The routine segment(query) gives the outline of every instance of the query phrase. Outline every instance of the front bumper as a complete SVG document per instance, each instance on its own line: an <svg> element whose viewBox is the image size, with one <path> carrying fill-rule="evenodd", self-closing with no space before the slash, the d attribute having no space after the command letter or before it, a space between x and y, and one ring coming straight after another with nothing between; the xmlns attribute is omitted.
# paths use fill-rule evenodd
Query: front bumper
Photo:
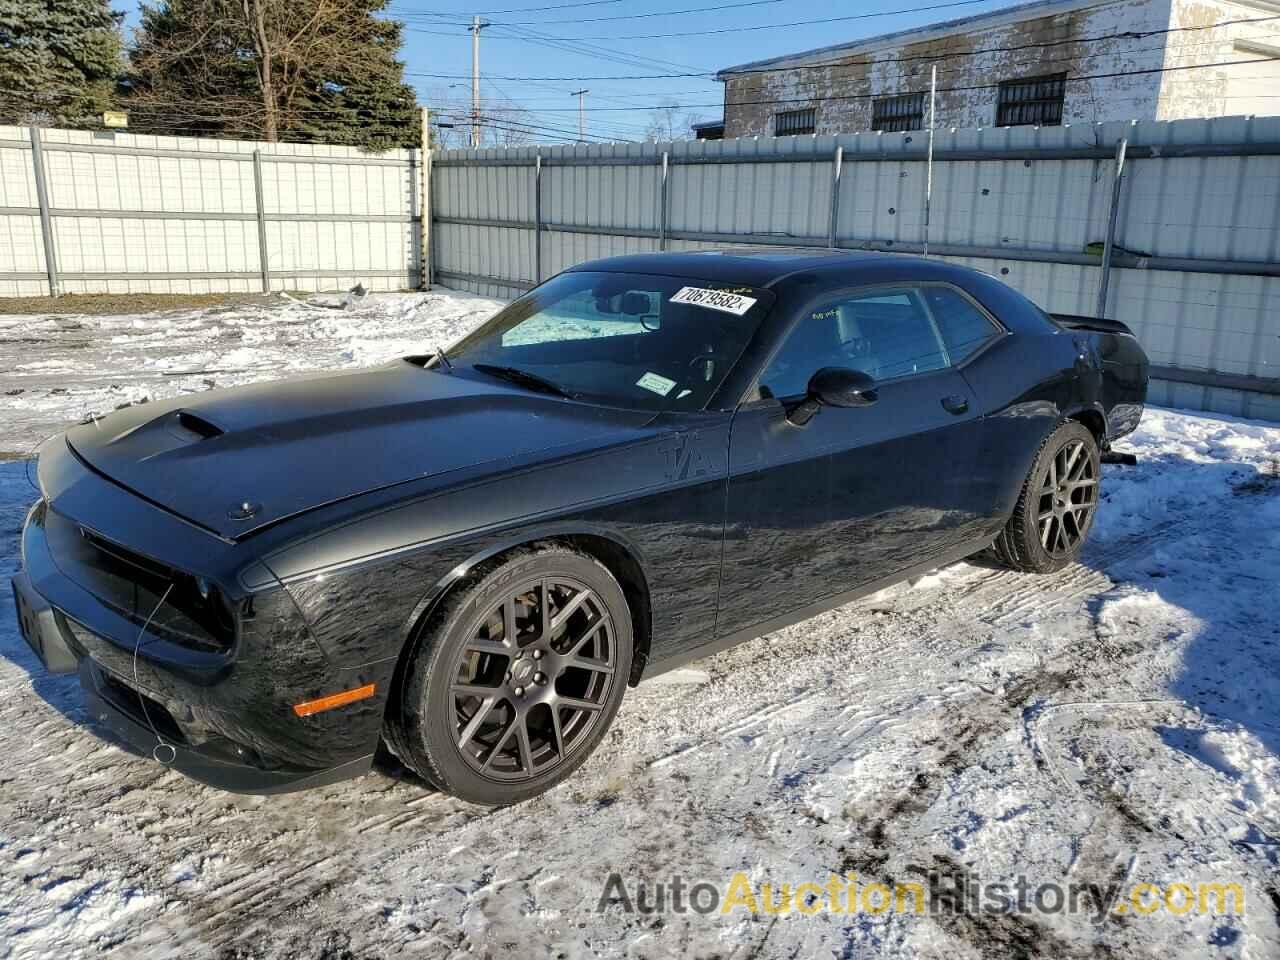
<svg viewBox="0 0 1280 960"><path fill-rule="evenodd" d="M173 768L199 782L232 792L256 794L269 794L296 791L329 784L363 775L371 768L372 754L327 769L316 771L283 769L267 770L248 763L222 759L207 752L178 743L150 726L157 718L135 712L127 694L122 693L118 681L108 675L90 657L83 657L79 664L78 671L87 706L94 719L110 731L131 751ZM135 695L135 703L139 707L146 702Z"/></svg>
<svg viewBox="0 0 1280 960"><path fill-rule="evenodd" d="M235 647L222 653L190 649L96 594L96 581L76 558L80 527L122 542L145 542L151 551L157 542L176 556L189 557L211 552L197 532L81 467L83 476L71 476L65 504L55 497L33 506L22 532L22 569L12 582L22 633L47 669L53 672L78 672L92 716L135 753L160 761L203 783L234 792L271 793L303 789L360 775L370 768L379 737L392 664L383 663L345 668L334 665L315 643L288 593L279 585L247 596ZM377 697L314 715L298 716L292 707L317 696L374 683ZM77 464L60 464L63 473L73 472Z"/></svg>
<svg viewBox="0 0 1280 960"><path fill-rule="evenodd" d="M22 635L47 670L54 673L77 672L91 716L131 752L173 768L204 784L236 793L269 794L308 789L363 775L371 768L373 752L324 768L295 767L266 761L260 752L228 738L207 734L200 743L193 743L187 731L164 704L139 690L132 682L105 669L83 648L84 631L72 629L64 614L38 593L24 570L11 580Z"/></svg>

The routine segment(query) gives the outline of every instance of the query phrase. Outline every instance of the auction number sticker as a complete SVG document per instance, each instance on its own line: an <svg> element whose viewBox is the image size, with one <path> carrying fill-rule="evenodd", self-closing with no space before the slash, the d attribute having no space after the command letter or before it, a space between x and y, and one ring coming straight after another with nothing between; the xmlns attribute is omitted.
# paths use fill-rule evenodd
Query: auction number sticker
<svg viewBox="0 0 1280 960"><path fill-rule="evenodd" d="M670 298L670 302L690 304L742 316L756 304L757 299L734 293L703 288L691 287L683 287Z"/></svg>

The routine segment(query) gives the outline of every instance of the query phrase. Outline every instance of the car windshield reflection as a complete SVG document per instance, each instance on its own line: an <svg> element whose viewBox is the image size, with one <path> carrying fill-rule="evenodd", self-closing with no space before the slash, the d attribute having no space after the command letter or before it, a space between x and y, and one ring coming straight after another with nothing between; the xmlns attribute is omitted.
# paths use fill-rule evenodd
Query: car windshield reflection
<svg viewBox="0 0 1280 960"><path fill-rule="evenodd" d="M501 378L525 388L608 405L653 410L702 410L733 366L772 305L774 296L767 290L695 279L630 273L572 272L560 275L513 303L446 353L450 363L486 376Z"/></svg>

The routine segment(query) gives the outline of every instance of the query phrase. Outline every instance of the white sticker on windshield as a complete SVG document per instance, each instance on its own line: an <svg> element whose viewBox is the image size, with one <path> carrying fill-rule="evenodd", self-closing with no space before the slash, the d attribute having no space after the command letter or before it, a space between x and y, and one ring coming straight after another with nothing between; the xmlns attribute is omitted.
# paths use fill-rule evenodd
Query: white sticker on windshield
<svg viewBox="0 0 1280 960"><path fill-rule="evenodd" d="M693 287L684 287L671 297L670 302L696 305L741 316L757 303L757 299L730 292Z"/></svg>
<svg viewBox="0 0 1280 960"><path fill-rule="evenodd" d="M676 386L676 382L652 372L646 372L635 384L661 396L665 396Z"/></svg>

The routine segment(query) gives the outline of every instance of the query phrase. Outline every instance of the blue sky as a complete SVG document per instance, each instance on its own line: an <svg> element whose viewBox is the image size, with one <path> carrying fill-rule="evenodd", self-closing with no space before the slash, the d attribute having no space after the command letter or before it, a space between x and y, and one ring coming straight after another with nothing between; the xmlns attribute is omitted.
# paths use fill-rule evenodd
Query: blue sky
<svg viewBox="0 0 1280 960"><path fill-rule="evenodd" d="M1015 5L1011 0L876 0L857 4L835 0L486 0L480 0L481 9L464 7L458 0L392 0L387 14L407 22L402 59L421 102L435 106L468 98L472 48L465 24L475 12L494 24L481 33L482 97L511 101L531 111L530 123L537 124L549 139L553 130L577 130L577 100L570 91L586 87L588 137L632 139L643 134L651 109L661 101L676 101L686 113L709 119L721 116L722 84L697 76L638 80L600 79L607 77L708 72L738 63L814 48ZM739 6L685 15L675 12L735 3ZM832 22L784 27L791 22L854 17ZM130 6L126 30L137 24L137 9ZM932 5L938 9L899 12ZM589 79L531 80L544 77Z"/></svg>

